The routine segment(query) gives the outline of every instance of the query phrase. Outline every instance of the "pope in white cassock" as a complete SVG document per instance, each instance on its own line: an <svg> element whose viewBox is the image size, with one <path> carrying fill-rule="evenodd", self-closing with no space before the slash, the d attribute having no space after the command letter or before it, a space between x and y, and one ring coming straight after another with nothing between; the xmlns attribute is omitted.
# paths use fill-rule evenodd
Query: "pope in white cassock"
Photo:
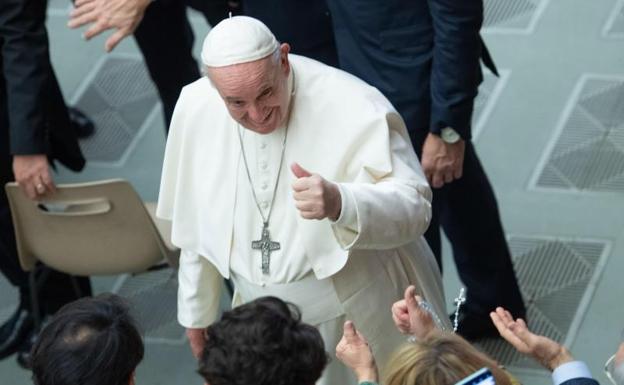
<svg viewBox="0 0 624 385"><path fill-rule="evenodd" d="M217 318L222 278L231 278L235 286L234 305L270 294L299 305L305 322L318 326L328 351L332 351L340 339L344 321L350 318L367 338L382 368L390 352L405 338L396 331L390 313L391 304L402 297L405 287L412 283L446 323L443 292L439 271L422 235L429 226L431 193L400 117L380 91L346 73L313 60L290 54L288 44L279 44L266 26L256 19L240 16L223 20L206 36L201 56L207 75L184 88L176 106L166 147L157 216L172 221L172 242L182 250L179 271L178 320L186 329L196 356L203 346L202 330ZM355 384L355 379L338 360L332 360L319 383L327 384Z"/></svg>

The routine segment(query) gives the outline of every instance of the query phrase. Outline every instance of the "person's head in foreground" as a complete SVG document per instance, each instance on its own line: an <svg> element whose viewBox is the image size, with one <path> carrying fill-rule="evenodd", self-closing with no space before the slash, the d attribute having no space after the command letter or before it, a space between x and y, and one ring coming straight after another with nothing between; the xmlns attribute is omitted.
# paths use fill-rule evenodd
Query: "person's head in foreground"
<svg viewBox="0 0 624 385"><path fill-rule="evenodd" d="M32 362L33 380L36 385L74 385L78 384L101 385L123 385L134 384L134 372L144 355L144 345L140 334L133 319L129 314L128 307L120 297L109 294L94 297L84 298L68 304L59 310L41 332L32 352Z"/></svg>
<svg viewBox="0 0 624 385"><path fill-rule="evenodd" d="M292 87L289 82L290 68L288 57L290 46L285 43L280 45L269 29L259 20L244 16L236 16L222 21L211 30L203 43L202 60L205 66L205 72L220 95L233 119L246 128L261 134L268 134L286 122L288 114Z"/></svg>
<svg viewBox="0 0 624 385"><path fill-rule="evenodd" d="M407 343L400 347L392 356L386 369L384 385L453 385L482 368L486 367L492 372L496 385L507 385L512 384L507 374L499 368L496 362L484 355L462 338L449 332L438 332L430 334L423 339L412 343Z"/></svg>
<svg viewBox="0 0 624 385"><path fill-rule="evenodd" d="M224 313L220 320L206 329L206 344L199 362L199 371L208 385L313 385L320 377L327 363L327 357L321 336L317 329L310 325L301 322L301 316L297 307L274 297L262 297Z"/></svg>

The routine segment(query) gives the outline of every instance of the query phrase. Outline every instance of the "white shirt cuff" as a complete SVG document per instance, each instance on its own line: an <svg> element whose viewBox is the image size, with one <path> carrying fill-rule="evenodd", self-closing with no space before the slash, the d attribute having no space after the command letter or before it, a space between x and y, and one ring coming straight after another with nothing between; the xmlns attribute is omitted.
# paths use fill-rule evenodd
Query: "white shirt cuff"
<svg viewBox="0 0 624 385"><path fill-rule="evenodd" d="M337 220L333 224L343 227L345 227L353 229L357 229L357 216L355 207L355 203L353 202L353 198L346 188L340 183L336 183L337 187L338 186L341 198L341 212Z"/></svg>
<svg viewBox="0 0 624 385"><path fill-rule="evenodd" d="M585 363L581 361L572 361L563 364L554 369L552 373L552 380L554 385L559 385L569 380L577 378L593 378L589 369Z"/></svg>

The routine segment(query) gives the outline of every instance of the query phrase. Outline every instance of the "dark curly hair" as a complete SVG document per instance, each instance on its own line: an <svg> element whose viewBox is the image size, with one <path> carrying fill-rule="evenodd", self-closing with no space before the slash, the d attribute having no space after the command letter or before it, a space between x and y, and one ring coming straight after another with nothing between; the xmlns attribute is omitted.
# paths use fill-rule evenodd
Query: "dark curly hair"
<svg viewBox="0 0 624 385"><path fill-rule="evenodd" d="M130 315L126 302L120 297L110 294L104 294L91 298L83 298L66 305L57 312L42 330L32 351L32 362L33 380L36 385L74 385L78 384L101 385L127 385L138 364L142 360L144 352L143 342L134 320Z"/></svg>
<svg viewBox="0 0 624 385"><path fill-rule="evenodd" d="M262 297L224 313L221 320L206 328L206 344L199 363L199 372L210 385L313 385L319 378L328 361L322 338L316 328L301 321L301 314L296 306L285 302L275 297Z"/></svg>

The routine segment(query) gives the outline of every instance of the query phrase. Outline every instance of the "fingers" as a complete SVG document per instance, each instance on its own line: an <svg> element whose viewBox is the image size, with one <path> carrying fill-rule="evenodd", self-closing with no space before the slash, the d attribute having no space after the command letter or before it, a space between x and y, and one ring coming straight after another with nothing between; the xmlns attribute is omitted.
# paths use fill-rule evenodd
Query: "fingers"
<svg viewBox="0 0 624 385"><path fill-rule="evenodd" d="M33 200L37 198L37 193L35 187L32 183L18 183L18 184L29 199Z"/></svg>
<svg viewBox="0 0 624 385"><path fill-rule="evenodd" d="M454 179L459 179L462 177L463 173L463 163L459 164L458 165L455 169L454 169L452 174Z"/></svg>
<svg viewBox="0 0 624 385"><path fill-rule="evenodd" d="M91 3L93 4L97 1L95 0L75 0L74 5L75 7L79 7L85 4L89 4Z"/></svg>
<svg viewBox="0 0 624 385"><path fill-rule="evenodd" d="M91 27L87 29L83 35L86 40L88 40L92 38L109 29L108 25L102 22L96 22L96 23L91 26Z"/></svg>
<svg viewBox="0 0 624 385"><path fill-rule="evenodd" d="M71 10L69 15L70 17L70 21L76 19L81 16L91 12L96 8L96 6L94 2L87 2L80 5L76 4L75 4L73 9Z"/></svg>
<svg viewBox="0 0 624 385"><path fill-rule="evenodd" d="M56 187L50 174L48 170L45 170L40 176L40 183L44 186L45 192L49 192L52 193L56 191Z"/></svg>
<svg viewBox="0 0 624 385"><path fill-rule="evenodd" d="M405 334L409 333L410 329L410 321L406 303L404 299L399 301L398 301L393 304L391 310L393 320L396 326L401 333Z"/></svg>
<svg viewBox="0 0 624 385"><path fill-rule="evenodd" d="M354 323L351 321L347 321L344 323L343 330L343 336L345 339L347 343L355 343L359 340L357 331L356 331Z"/></svg>
<svg viewBox="0 0 624 385"><path fill-rule="evenodd" d="M407 307L408 315L416 315L419 310L419 301L422 301L422 298L418 296L419 300L417 300L415 292L416 291L415 286L411 285L406 290L404 296L405 301Z"/></svg>
<svg viewBox="0 0 624 385"><path fill-rule="evenodd" d="M79 11L80 13L77 12L76 15L70 15L70 19L67 25L70 28L76 28L92 23L96 22L99 14L95 8L91 9L84 9Z"/></svg>
<svg viewBox="0 0 624 385"><path fill-rule="evenodd" d="M432 178L430 182L434 188L441 188L444 184L444 178L442 173L438 171L432 173Z"/></svg>
<svg viewBox="0 0 624 385"><path fill-rule="evenodd" d="M291 164L291 170L295 177L298 178L302 178L312 176L312 175L313 174L306 170L297 163L295 162Z"/></svg>
<svg viewBox="0 0 624 385"><path fill-rule="evenodd" d="M500 335L519 351L523 353L529 353L529 346L527 343L526 336L522 333L518 333L520 329L517 326L518 322L514 321L510 313L502 308L498 307L495 312L490 312L490 317ZM525 328L526 331L529 331Z"/></svg>
<svg viewBox="0 0 624 385"><path fill-rule="evenodd" d="M132 33L134 31L119 29L121 30L118 30L114 33L106 40L105 44L105 48L106 52L110 52L126 37Z"/></svg>

